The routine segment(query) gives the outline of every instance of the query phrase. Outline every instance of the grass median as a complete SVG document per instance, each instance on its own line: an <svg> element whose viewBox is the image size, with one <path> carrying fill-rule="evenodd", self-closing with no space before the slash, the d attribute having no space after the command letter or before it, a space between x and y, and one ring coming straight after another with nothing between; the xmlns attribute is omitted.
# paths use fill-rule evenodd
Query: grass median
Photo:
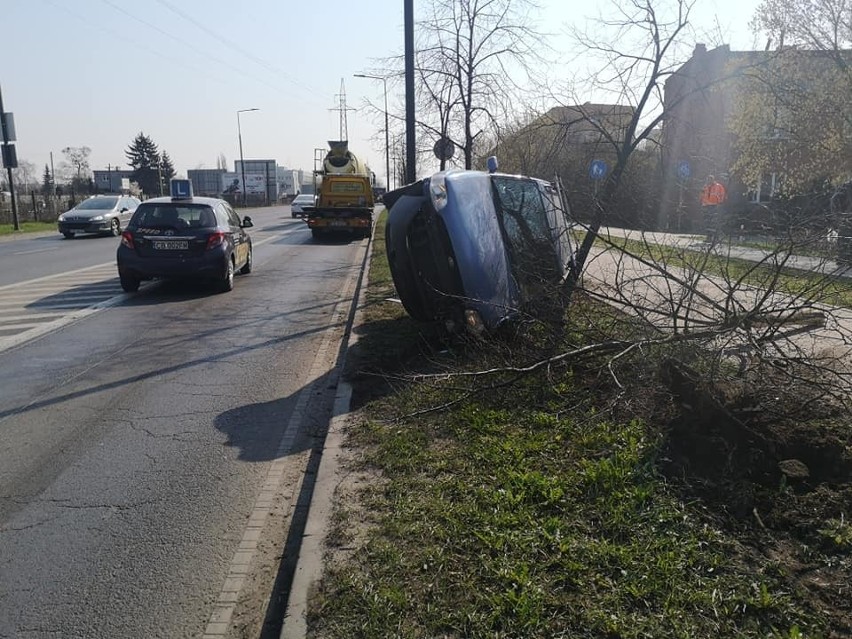
<svg viewBox="0 0 852 639"><path fill-rule="evenodd" d="M19 230L16 231L13 224L0 224L0 236L5 236L18 234L44 232L49 231L57 231L57 225L55 221L51 222L33 222L29 221L19 223Z"/></svg>
<svg viewBox="0 0 852 639"><path fill-rule="evenodd" d="M849 603L832 610L830 597L799 577L806 562L793 546L804 546L813 570L833 566L841 572L821 575L844 591L852 542L851 528L824 509L815 521L800 519L798 534L777 523L775 507L792 500L794 488L780 483L755 486L713 472L726 470L724 459L732 450L718 450L718 466L699 474L697 459L681 464L703 444L678 440L678 410L641 353L622 365L632 369L638 382L626 390L604 373L604 363L590 360L545 368L530 376L510 373L482 378L453 376L533 356L528 344L447 342L431 327L412 322L393 298L380 221L374 242L366 302L348 372L360 407L350 423L347 443L349 488L341 491L327 548L326 573L309 612L310 637L604 637L608 639L650 637L818 637L849 626ZM579 346L594 322L603 331L612 311L579 298L565 337L566 348ZM745 489L753 492L755 518L736 496Z"/></svg>

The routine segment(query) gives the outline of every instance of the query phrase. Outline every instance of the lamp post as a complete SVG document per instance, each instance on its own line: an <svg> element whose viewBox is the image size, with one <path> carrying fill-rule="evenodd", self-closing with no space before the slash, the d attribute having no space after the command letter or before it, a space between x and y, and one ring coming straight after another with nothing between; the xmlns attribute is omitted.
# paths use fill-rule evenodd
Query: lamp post
<svg viewBox="0 0 852 639"><path fill-rule="evenodd" d="M240 121L240 113L255 111L259 111L259 107L239 110L237 111L238 135L242 178L242 184L243 206L246 207L247 199L246 201L247 192L245 176L245 167L243 155Z"/></svg>
<svg viewBox="0 0 852 639"><path fill-rule="evenodd" d="M385 148L386 170L386 190L391 191L390 179L391 180L390 168L389 145L389 119L387 97L387 87L386 78L382 76L363 74L354 74L354 77L373 79L377 79L382 81L384 86L384 105L385 127Z"/></svg>

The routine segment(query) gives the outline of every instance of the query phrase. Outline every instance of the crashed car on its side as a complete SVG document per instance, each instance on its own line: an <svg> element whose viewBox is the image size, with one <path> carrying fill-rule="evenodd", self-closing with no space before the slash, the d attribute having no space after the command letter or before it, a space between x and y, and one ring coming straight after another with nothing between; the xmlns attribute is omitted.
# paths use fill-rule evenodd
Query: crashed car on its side
<svg viewBox="0 0 852 639"><path fill-rule="evenodd" d="M570 218L567 204L552 183L530 177L468 170L448 170L384 195L389 214L386 226L386 247L389 264L398 296L409 315L420 321L443 321L451 331L463 326L475 333L495 330L507 321L518 318L543 298L550 296L567 275L573 258L569 234Z"/></svg>

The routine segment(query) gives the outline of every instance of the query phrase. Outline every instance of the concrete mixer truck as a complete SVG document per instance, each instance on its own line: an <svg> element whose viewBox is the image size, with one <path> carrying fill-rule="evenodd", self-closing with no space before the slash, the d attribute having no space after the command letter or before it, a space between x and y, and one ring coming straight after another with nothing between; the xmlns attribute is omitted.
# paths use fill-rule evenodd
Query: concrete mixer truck
<svg viewBox="0 0 852 639"><path fill-rule="evenodd" d="M329 141L329 149L326 153L321 149L315 150L314 167L314 191L316 195L316 202L314 207L305 207L306 222L314 238L333 232L347 232L362 237L370 237L374 204L373 188L374 176L367 166L363 163L349 150L347 141Z"/></svg>

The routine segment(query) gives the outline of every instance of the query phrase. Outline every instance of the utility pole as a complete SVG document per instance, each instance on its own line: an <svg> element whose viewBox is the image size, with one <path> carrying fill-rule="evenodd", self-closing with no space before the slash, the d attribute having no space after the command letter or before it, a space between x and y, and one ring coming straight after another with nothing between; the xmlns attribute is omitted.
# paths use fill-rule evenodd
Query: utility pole
<svg viewBox="0 0 852 639"><path fill-rule="evenodd" d="M255 111L259 111L259 108L252 108L248 109L237 110L238 134L238 139L239 145L242 180L242 191L243 207L247 207L247 187L245 179L245 164L243 154L240 120L240 113Z"/></svg>
<svg viewBox="0 0 852 639"><path fill-rule="evenodd" d="M404 0L404 38L405 76L406 128L406 159L405 163L406 183L410 184L416 181L415 128L415 102L414 79L414 15L413 0Z"/></svg>
<svg viewBox="0 0 852 639"><path fill-rule="evenodd" d="M17 165L17 160L14 145L9 145L10 139L9 122L3 108L2 95L2 91L0 88L0 129L2 129L2 147L4 163L6 165L12 209L13 225L14 230L20 230L20 226L17 208L17 204L12 171Z"/></svg>
<svg viewBox="0 0 852 639"><path fill-rule="evenodd" d="M384 106L385 128L385 149L386 171L386 191L390 192L391 188L390 158L389 149L389 122L388 105L387 80L384 76L380 76L365 74L354 74L355 77L374 79L382 80L384 87Z"/></svg>

